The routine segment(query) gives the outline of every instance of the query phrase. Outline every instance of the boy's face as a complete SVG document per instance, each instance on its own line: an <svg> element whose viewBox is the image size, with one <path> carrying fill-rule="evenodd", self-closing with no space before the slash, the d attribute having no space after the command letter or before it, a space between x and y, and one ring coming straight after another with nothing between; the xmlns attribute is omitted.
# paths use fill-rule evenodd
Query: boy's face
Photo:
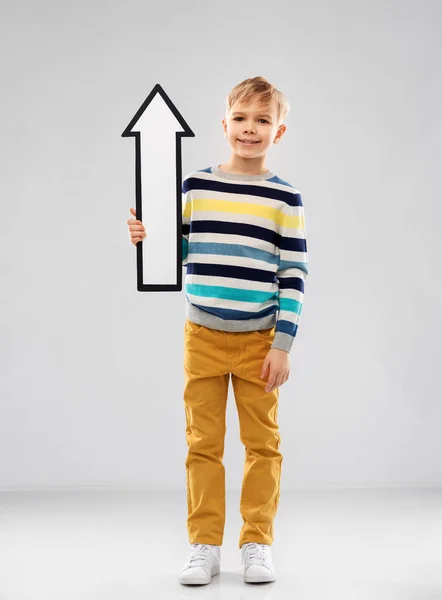
<svg viewBox="0 0 442 600"><path fill-rule="evenodd" d="M225 134L230 145L234 153L244 158L256 158L260 156L264 156L273 143L278 143L287 128L282 124L278 125L277 120L276 107L273 105L263 105L254 100L253 103L241 104L234 104L230 111L222 121ZM242 143L241 140L252 140L257 143L250 144Z"/></svg>

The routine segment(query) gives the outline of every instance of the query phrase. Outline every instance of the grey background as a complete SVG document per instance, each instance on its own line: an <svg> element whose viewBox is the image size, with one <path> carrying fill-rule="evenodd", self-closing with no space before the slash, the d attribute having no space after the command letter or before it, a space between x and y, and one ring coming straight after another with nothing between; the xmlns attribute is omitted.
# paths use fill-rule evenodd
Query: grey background
<svg viewBox="0 0 442 600"><path fill-rule="evenodd" d="M249 76L264 75L286 95L292 107L283 141L270 151L266 165L302 192L306 215L310 271L299 332L291 356L291 378L281 388L279 418L284 459L281 488L441 486L442 482L441 401L441 216L439 180L441 160L441 5L437 2L320 2L171 3L127 2L20 2L2 7L1 46L1 271L0 490L99 487L185 488L185 421L182 395L185 295L181 293L139 293L136 289L136 256L125 225L134 202L134 142L120 135L156 82L161 84L197 136L183 140L183 174L228 160L230 151L221 128L227 94L236 83ZM227 488L240 488L244 456L230 387L225 459Z"/></svg>

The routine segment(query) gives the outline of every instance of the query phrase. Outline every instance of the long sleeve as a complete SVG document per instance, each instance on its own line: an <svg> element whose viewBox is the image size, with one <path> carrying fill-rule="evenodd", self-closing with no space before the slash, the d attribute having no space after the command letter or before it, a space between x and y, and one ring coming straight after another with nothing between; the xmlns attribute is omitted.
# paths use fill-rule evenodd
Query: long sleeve
<svg viewBox="0 0 442 600"><path fill-rule="evenodd" d="M303 305L304 291L304 286L308 273L308 262L305 217L301 195L299 192L294 194L292 204L287 206L282 221L280 231L280 259L276 276L279 282L279 311L274 340L271 347L281 349L290 352L297 332Z"/></svg>
<svg viewBox="0 0 442 600"><path fill-rule="evenodd" d="M186 181L184 181L182 187L182 265L187 266L190 226L191 211L190 192L187 188Z"/></svg>

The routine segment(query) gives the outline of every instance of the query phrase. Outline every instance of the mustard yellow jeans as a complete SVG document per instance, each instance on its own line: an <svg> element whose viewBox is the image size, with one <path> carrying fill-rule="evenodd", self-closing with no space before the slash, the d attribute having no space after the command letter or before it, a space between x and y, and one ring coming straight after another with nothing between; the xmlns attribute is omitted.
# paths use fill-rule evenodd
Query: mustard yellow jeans
<svg viewBox="0 0 442 600"><path fill-rule="evenodd" d="M223 463L224 443L226 428L226 408L230 375L238 412L241 440L245 447L245 462L240 505L243 523L239 538L239 547L248 542L273 544L273 521L279 504L281 467L283 456L279 450L280 438L277 420L279 387L270 392L265 391L267 380L260 378L261 368L274 338L275 328L246 332L229 332L214 330L192 322L186 318L184 329L184 401L188 452L186 462L187 507L188 511L187 526L190 543L200 543L222 545L225 522L225 471Z"/></svg>

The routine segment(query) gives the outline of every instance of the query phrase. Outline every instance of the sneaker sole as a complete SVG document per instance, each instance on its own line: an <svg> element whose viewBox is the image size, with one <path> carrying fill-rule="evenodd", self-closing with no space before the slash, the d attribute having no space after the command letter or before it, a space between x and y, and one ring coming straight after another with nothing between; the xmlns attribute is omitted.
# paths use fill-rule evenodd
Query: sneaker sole
<svg viewBox="0 0 442 600"><path fill-rule="evenodd" d="M205 585L211 583L213 576L220 574L220 567L221 566L217 565L212 568L212 574L206 578L196 578L198 577L191 578L179 577L179 583L185 585Z"/></svg>
<svg viewBox="0 0 442 600"><path fill-rule="evenodd" d="M276 581L276 576L272 574L267 575L253 576L252 576L245 574L244 577L244 582L248 583L252 583L271 582Z"/></svg>

